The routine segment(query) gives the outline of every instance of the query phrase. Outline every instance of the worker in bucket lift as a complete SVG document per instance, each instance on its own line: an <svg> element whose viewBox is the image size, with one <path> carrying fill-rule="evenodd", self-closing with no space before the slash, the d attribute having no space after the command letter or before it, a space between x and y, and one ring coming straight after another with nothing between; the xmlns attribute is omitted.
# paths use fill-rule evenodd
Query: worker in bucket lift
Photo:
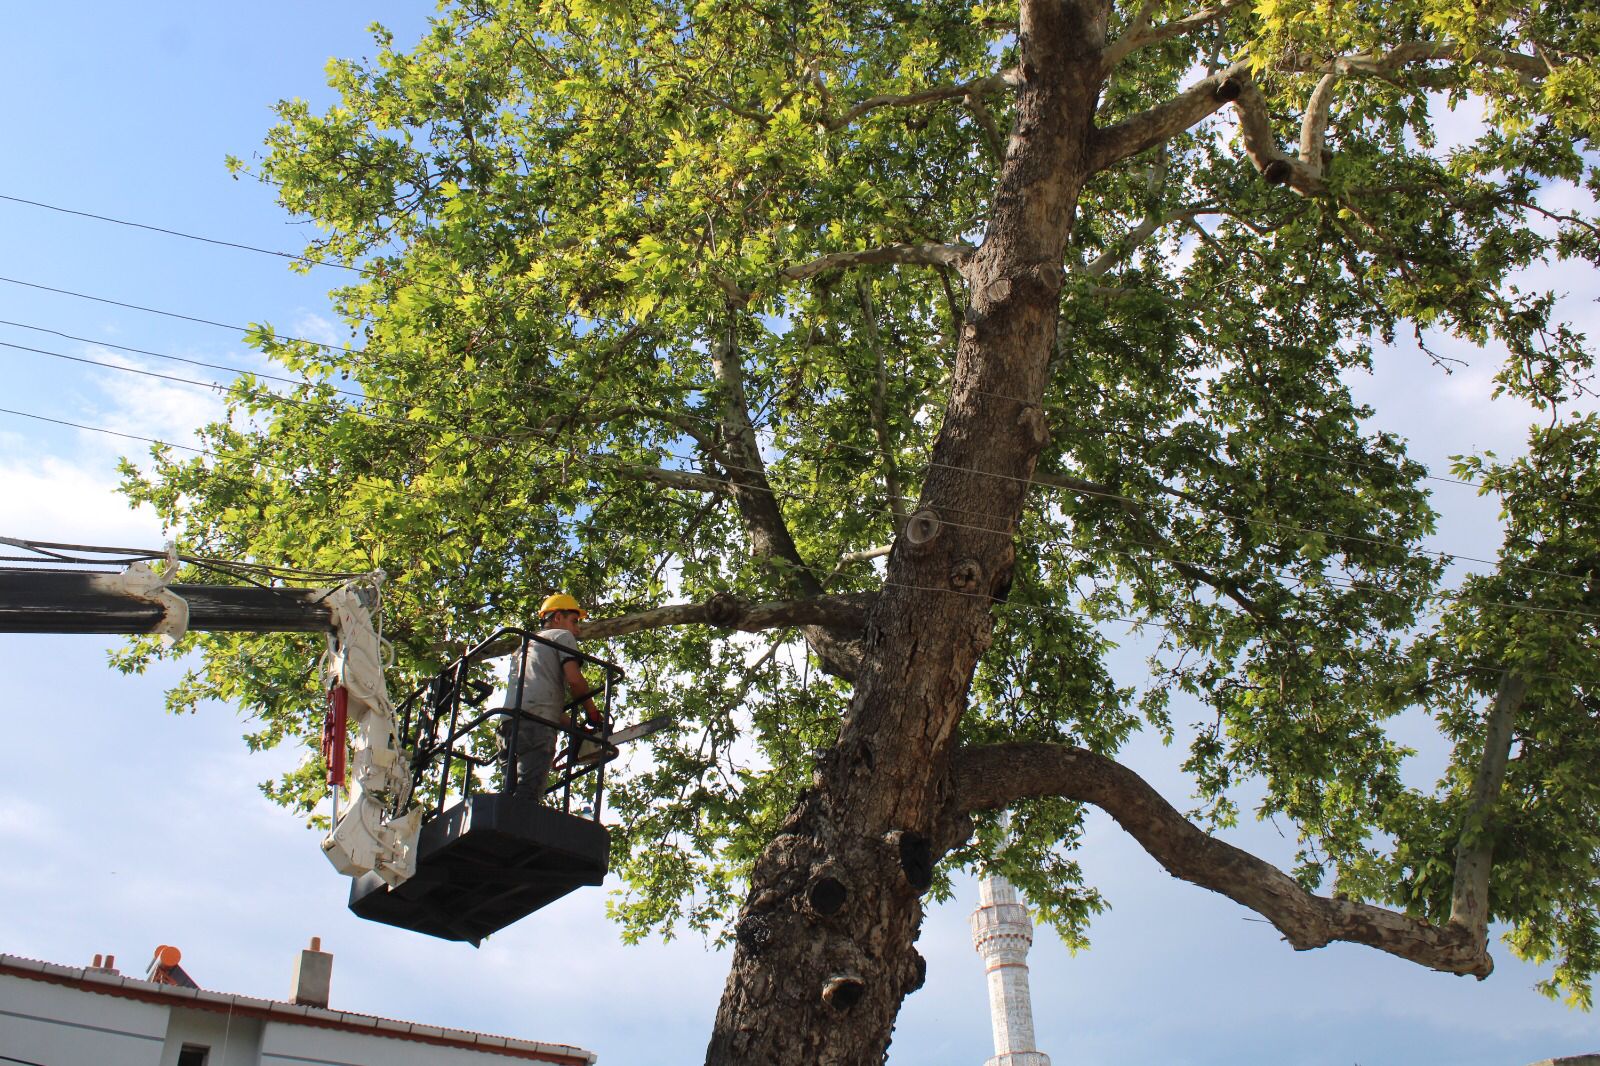
<svg viewBox="0 0 1600 1066"><path fill-rule="evenodd" d="M520 655L514 656L507 677L507 701L522 713L501 721L501 749L515 752L516 782L511 794L521 798L542 799L559 738L555 723L570 724L562 712L569 699L583 698L581 705L591 729L602 726L603 718L590 695L592 691L580 668L576 653L578 625L588 614L572 596L560 592L547 597L538 609L541 629L537 635L550 643L527 641ZM510 741L515 729L515 745Z"/></svg>

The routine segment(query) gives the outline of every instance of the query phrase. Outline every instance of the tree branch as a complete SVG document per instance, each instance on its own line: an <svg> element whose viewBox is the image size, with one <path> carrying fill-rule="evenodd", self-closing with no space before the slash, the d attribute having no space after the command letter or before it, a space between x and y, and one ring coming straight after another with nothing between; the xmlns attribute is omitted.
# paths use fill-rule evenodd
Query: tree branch
<svg viewBox="0 0 1600 1066"><path fill-rule="evenodd" d="M723 629L756 632L789 627L829 634L827 640L842 647L861 633L874 595L866 593L823 595L807 599L751 603L723 593L702 603L676 604L582 623L578 634L585 639L608 639L650 630L691 625L708 625ZM474 661L484 661L511 653L518 647L519 638L511 637L486 646L474 656ZM443 653L446 660L458 653Z"/></svg>
<svg viewBox="0 0 1600 1066"><path fill-rule="evenodd" d="M1004 159L1005 152L1004 136L980 95L969 94L964 100L965 105L983 133L986 145L996 163Z"/></svg>
<svg viewBox="0 0 1600 1066"><path fill-rule="evenodd" d="M953 266L960 270L967 259L976 249L966 244L896 244L866 250L828 253L805 263L789 266L779 271L779 277L788 280L803 280L831 271L869 265L900 264L910 265Z"/></svg>
<svg viewBox="0 0 1600 1066"><path fill-rule="evenodd" d="M1325 137L1334 89L1338 81L1338 74L1330 72L1322 76L1309 98L1303 119L1299 149L1299 161L1315 177L1322 177L1322 158L1325 145Z"/></svg>
<svg viewBox="0 0 1600 1066"><path fill-rule="evenodd" d="M1179 36L1216 21L1245 5L1245 0L1238 0L1201 10L1180 19L1174 20L1145 33L1155 4L1147 1L1139 15L1123 34L1106 49L1103 58L1104 69L1108 72L1134 51Z"/></svg>
<svg viewBox="0 0 1600 1066"><path fill-rule="evenodd" d="M1160 553L1160 557L1181 574L1208 587L1230 599L1258 622L1283 626L1282 618L1264 608L1241 588L1237 582L1184 559L1168 537L1150 521L1140 503L1103 485L1065 476L1036 471L1032 480L1037 483L1062 488L1115 503L1126 521L1139 533L1148 538L1147 545Z"/></svg>
<svg viewBox="0 0 1600 1066"><path fill-rule="evenodd" d="M1248 60L1240 60L1185 89L1176 96L1137 115L1095 132L1091 157L1091 172L1102 170L1162 142L1202 121L1225 103L1233 102L1238 112L1247 153L1268 183L1285 185L1304 196L1319 196L1327 191L1321 180L1321 151L1334 78L1345 75L1392 77L1403 67L1423 63L1440 62L1499 67L1515 72L1525 84L1535 84L1561 64L1545 57L1498 49L1481 49L1467 54L1459 44L1444 42L1412 42L1383 53L1362 53L1326 59L1290 56L1275 65L1281 71L1324 75L1311 96L1303 122L1299 158L1278 149L1264 97L1248 77ZM1112 63L1132 51L1118 42L1106 50ZM1219 18L1231 5L1192 15Z"/></svg>
<svg viewBox="0 0 1600 1066"><path fill-rule="evenodd" d="M1218 110L1231 99L1234 90L1248 74L1248 60L1240 60L1193 84L1172 98L1132 117L1094 132L1091 145L1089 173L1095 173L1165 141L1191 127Z"/></svg>
<svg viewBox="0 0 1600 1066"><path fill-rule="evenodd" d="M1310 950L1338 940L1368 945L1439 971L1485 977L1493 970L1484 937L1455 922L1440 926L1365 903L1313 895L1269 863L1201 831L1136 774L1112 760L1082 748L1046 743L1011 743L968 749L957 755L953 819L981 810L1003 809L1026 797L1058 796L1104 809L1172 875L1223 895L1266 917L1297 950Z"/></svg>
<svg viewBox="0 0 1600 1066"><path fill-rule="evenodd" d="M690 471L615 464L644 480L667 487L689 491L728 494L732 493L732 485L724 479Z"/></svg>
<svg viewBox="0 0 1600 1066"><path fill-rule="evenodd" d="M879 448L889 515L893 528L900 529L905 519L900 476L894 449L894 441L887 416L887 366L877 326L874 306L869 286L864 279L858 279L857 292L863 318L864 332L871 348L875 366L874 385L870 406L874 432Z"/></svg>
<svg viewBox="0 0 1600 1066"><path fill-rule="evenodd" d="M878 108L904 108L971 96L981 96L1021 86L1021 73L1013 68L954 85L936 87L901 95L876 95L860 101L838 116L822 118L822 124L828 131L836 131L850 125L867 113ZM826 94L820 75L815 80Z"/></svg>
<svg viewBox="0 0 1600 1066"><path fill-rule="evenodd" d="M718 595L705 602L671 605L588 622L581 625L579 635L585 639L606 639L654 629L690 625L707 625L746 632L756 632L787 627L821 626L843 633L860 633L865 625L866 612L872 597L867 594L843 594L802 599L750 603L728 595Z"/></svg>
<svg viewBox="0 0 1600 1066"><path fill-rule="evenodd" d="M1265 98L1253 82L1245 81L1239 84L1237 97L1233 102L1239 117L1241 134L1247 155L1268 184L1283 184L1304 196L1321 196L1328 190L1320 177L1320 160L1316 173L1302 161L1286 154L1278 146L1271 122Z"/></svg>
<svg viewBox="0 0 1600 1066"><path fill-rule="evenodd" d="M1515 719L1527 695L1528 683L1508 670L1502 674L1494 702L1487 715L1484 749L1472 787L1457 850L1450 921L1471 930L1479 937L1486 938L1489 909L1488 887L1493 858L1493 837L1489 830L1495 806L1500 794L1508 763Z"/></svg>
<svg viewBox="0 0 1600 1066"><path fill-rule="evenodd" d="M1460 44L1449 42L1409 42L1384 53L1361 53L1325 59L1290 56L1277 64L1278 69L1303 73L1334 73L1389 77L1404 66L1430 62L1449 62L1469 66L1486 66L1503 68L1517 73L1524 84L1533 84L1564 64L1544 57L1499 49L1478 49L1466 54Z"/></svg>
<svg viewBox="0 0 1600 1066"><path fill-rule="evenodd" d="M712 364L720 387L730 489L750 538L753 555L776 565L772 568L780 586L815 600L823 595L823 584L801 556L765 471L765 465L748 411L742 363L737 338L737 307L730 302L726 335L715 339L712 348ZM852 681L860 669L861 654L853 635L843 636L824 624L806 625L802 629L808 645L826 672Z"/></svg>
<svg viewBox="0 0 1600 1066"><path fill-rule="evenodd" d="M1151 169L1146 184L1151 206L1142 220L1109 248L1091 262L1071 271L1073 275L1100 278L1129 256L1159 231L1174 222L1190 220L1213 209L1211 205L1192 205L1163 215L1157 211L1168 168L1168 156L1163 148Z"/></svg>
<svg viewBox="0 0 1600 1066"><path fill-rule="evenodd" d="M585 408L580 419L575 419L570 416L562 416L561 424L566 425L578 420L591 425L603 425L624 416L630 416L653 420L674 428L693 439L700 447L710 452L715 452L716 446L705 419L662 408L630 403L606 408ZM556 428L547 424L546 428Z"/></svg>
<svg viewBox="0 0 1600 1066"><path fill-rule="evenodd" d="M802 559L766 474L765 465L749 414L742 361L737 338L737 311L730 307L725 334L712 340L712 365L719 387L729 487L749 535L753 554L759 559L778 562L781 581L807 596L818 596L823 589Z"/></svg>

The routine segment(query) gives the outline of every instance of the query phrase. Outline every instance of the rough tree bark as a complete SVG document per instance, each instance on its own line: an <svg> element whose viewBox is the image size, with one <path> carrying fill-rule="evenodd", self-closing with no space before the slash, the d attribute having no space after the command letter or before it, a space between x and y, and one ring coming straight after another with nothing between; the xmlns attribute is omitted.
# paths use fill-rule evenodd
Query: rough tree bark
<svg viewBox="0 0 1600 1066"><path fill-rule="evenodd" d="M923 915L920 901L938 857L935 825L951 791L955 733L977 660L991 637L990 604L1008 591L1014 555L1013 534L1027 497L1028 481L1048 432L1040 402L1056 330L1064 255L1079 189L1090 171L1092 120L1103 75L1104 10L1084 0L1024 0L1020 20L1020 94L985 240L966 265L972 300L958 345L952 392L919 505L890 554L884 591L869 613L854 697L834 748L822 758L814 783L755 865L739 920L732 967L707 1053L708 1064L851 1064L882 1061L903 998L922 983L924 966L914 947Z"/></svg>

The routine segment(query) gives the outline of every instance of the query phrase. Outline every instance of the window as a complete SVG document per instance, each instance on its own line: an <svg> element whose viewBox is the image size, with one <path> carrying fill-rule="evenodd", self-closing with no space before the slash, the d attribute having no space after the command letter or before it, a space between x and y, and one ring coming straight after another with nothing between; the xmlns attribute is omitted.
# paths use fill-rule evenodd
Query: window
<svg viewBox="0 0 1600 1066"><path fill-rule="evenodd" d="M209 1058L209 1047L189 1044L184 1044L181 1049L175 1066L207 1066Z"/></svg>

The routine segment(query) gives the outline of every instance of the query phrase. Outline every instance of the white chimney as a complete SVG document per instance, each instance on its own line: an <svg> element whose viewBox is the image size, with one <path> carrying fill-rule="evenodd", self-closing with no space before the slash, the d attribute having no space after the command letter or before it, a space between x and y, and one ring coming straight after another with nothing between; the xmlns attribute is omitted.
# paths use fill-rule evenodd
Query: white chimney
<svg viewBox="0 0 1600 1066"><path fill-rule="evenodd" d="M321 937L312 937L309 949L302 950L295 966L292 1002L299 1005L327 1008L329 1003L331 980L332 954L321 951Z"/></svg>

